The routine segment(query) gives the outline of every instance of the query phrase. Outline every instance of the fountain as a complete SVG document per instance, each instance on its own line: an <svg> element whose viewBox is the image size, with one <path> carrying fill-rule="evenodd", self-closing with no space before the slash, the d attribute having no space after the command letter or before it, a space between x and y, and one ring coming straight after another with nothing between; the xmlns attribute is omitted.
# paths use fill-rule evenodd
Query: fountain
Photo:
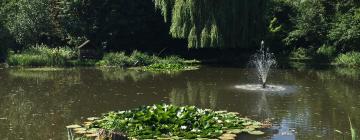
<svg viewBox="0 0 360 140"><path fill-rule="evenodd" d="M270 52L268 48L265 48L264 41L262 41L260 50L252 56L252 58L250 62L256 68L258 76L262 83L262 88L266 88L266 85L268 74L270 70L270 68L276 64L276 61L274 56L273 53Z"/></svg>
<svg viewBox="0 0 360 140"><path fill-rule="evenodd" d="M252 84L236 85L235 88L249 91L274 92L281 93L279 92L286 93L291 93L295 91L295 86L285 85L270 85L267 83L267 79L271 68L275 66L277 64L275 58L274 54L270 52L268 48L265 47L265 45L264 41L261 41L261 48L253 55L252 56L250 60L250 66L255 67L257 75L261 82L261 84Z"/></svg>

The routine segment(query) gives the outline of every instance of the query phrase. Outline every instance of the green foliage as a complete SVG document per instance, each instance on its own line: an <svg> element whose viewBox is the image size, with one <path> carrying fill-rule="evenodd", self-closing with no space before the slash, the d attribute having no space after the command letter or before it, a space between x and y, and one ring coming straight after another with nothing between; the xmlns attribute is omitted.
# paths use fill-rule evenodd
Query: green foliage
<svg viewBox="0 0 360 140"><path fill-rule="evenodd" d="M328 20L326 16L326 11L324 6L321 0L307 0L299 3L298 2L297 11L297 16L292 19L295 24L294 28L293 29L284 40L286 45L294 47L303 47L307 48L311 46L318 46L322 45L322 41L326 39L326 37L328 26Z"/></svg>
<svg viewBox="0 0 360 140"><path fill-rule="evenodd" d="M21 54L14 54L9 57L7 62L8 62L9 65L16 66L46 66L47 64L47 59L41 55L22 54Z"/></svg>
<svg viewBox="0 0 360 140"><path fill-rule="evenodd" d="M161 70L176 71L183 70L188 68L187 65L186 63L185 65L185 60L179 57L175 56L172 56L157 60L154 64L152 64L144 68L147 70L154 71L163 71Z"/></svg>
<svg viewBox="0 0 360 140"><path fill-rule="evenodd" d="M9 56L8 61L7 61L9 65L18 66L65 66L67 62L67 61L76 56L76 52L73 50L69 48L63 47L65 48L50 48L43 44L39 45L36 45L25 50L20 54L13 54Z"/></svg>
<svg viewBox="0 0 360 140"><path fill-rule="evenodd" d="M88 129L97 129L95 130L104 129L108 133L125 133L129 138L144 139L170 138L175 139L213 138L217 138L226 132L235 134L244 132L247 133L260 135L264 133L256 130L256 129L261 127L261 123L245 118L241 118L236 115L238 113L222 111L215 111L208 109L200 109L193 106L185 106L181 107L172 105L161 105L145 106L130 110L125 111L111 112L108 113L99 118L93 118L95 119Z"/></svg>
<svg viewBox="0 0 360 140"><path fill-rule="evenodd" d="M316 58L326 59L333 58L338 53L337 50L344 52L359 50L358 46L360 45L358 41L360 38L360 18L359 1L311 0L272 0L269 2L266 19L269 22L268 35L269 44L274 45L278 48L284 44L289 49L304 48L310 54L316 54L321 57ZM294 56L294 53L299 57L305 57L297 54L304 54L303 51L297 50L289 55ZM280 44L277 42L284 42ZM324 47L326 46L333 46L331 47Z"/></svg>
<svg viewBox="0 0 360 140"><path fill-rule="evenodd" d="M187 68L187 64L185 62L186 60L176 56L172 56L164 58L161 58L156 56L152 56L145 53L142 53L138 51L133 51L131 55L127 56L124 52L115 53L111 53L105 54L104 58L97 63L97 65L101 66L105 66L126 67L140 67L144 66L143 68L144 70L157 71L161 71L165 70L174 71L183 70Z"/></svg>
<svg viewBox="0 0 360 140"><path fill-rule="evenodd" d="M294 50L293 50L290 55L291 60L292 59L296 59L300 60L309 59L311 58L309 53L307 49L303 48L298 48Z"/></svg>
<svg viewBox="0 0 360 140"><path fill-rule="evenodd" d="M317 54L318 55L322 57L331 58L335 57L336 53L336 48L333 46L328 46L324 45L322 46L319 48L318 48L316 52Z"/></svg>
<svg viewBox="0 0 360 140"><path fill-rule="evenodd" d="M134 61L131 61L127 55L126 56L124 52L119 52L121 53L109 53L105 54L105 55L101 61L99 61L98 65L103 66L110 66L125 67L130 66L134 64Z"/></svg>
<svg viewBox="0 0 360 140"><path fill-rule="evenodd" d="M262 0L228 0L224 1L208 0L204 1L194 0L153 0L156 8L160 10L166 22L171 22L170 33L172 37L179 38L183 38L188 40L188 47L191 48L216 47L248 47L252 43L259 41L260 35L265 31L263 18L266 2Z"/></svg>
<svg viewBox="0 0 360 140"><path fill-rule="evenodd" d="M158 58L155 56L151 56L145 53L140 52L135 50L136 51L133 51L129 58L132 63L133 61L133 66L146 66L152 64L156 62Z"/></svg>
<svg viewBox="0 0 360 140"><path fill-rule="evenodd" d="M349 53L341 54L335 59L335 63L338 65L340 65L350 67L356 67L360 66L360 52L347 52Z"/></svg>
<svg viewBox="0 0 360 140"><path fill-rule="evenodd" d="M14 39L15 39L17 43L23 46L30 46L40 42L45 43L51 42L51 44L57 43L52 41L56 40L58 32L56 24L53 20L54 16L52 4L54 2L47 0L4 0L0 5L0 13L2 22L0 22L9 32Z"/></svg>
<svg viewBox="0 0 360 140"><path fill-rule="evenodd" d="M293 1L283 0L270 0L267 7L265 19L266 19L268 26L266 37L266 41L269 46L273 48L271 49L277 51L281 52L286 53L292 49L289 47L285 47L284 40L288 35L288 33L292 31L295 25L292 20L296 15L296 6L291 2Z"/></svg>
<svg viewBox="0 0 360 140"><path fill-rule="evenodd" d="M356 50L360 50L359 45L360 47L360 44L358 40L360 39L360 9L354 9L344 14L338 14L334 23L328 35L329 39L337 46L343 50L347 51Z"/></svg>

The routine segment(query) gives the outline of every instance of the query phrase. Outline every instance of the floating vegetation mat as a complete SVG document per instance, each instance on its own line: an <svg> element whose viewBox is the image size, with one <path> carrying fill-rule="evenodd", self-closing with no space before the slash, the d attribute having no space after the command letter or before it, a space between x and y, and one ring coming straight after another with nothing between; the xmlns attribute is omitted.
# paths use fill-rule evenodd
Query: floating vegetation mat
<svg viewBox="0 0 360 140"><path fill-rule="evenodd" d="M93 139L106 140L110 139L114 140L121 139L235 139L237 133L246 133L254 135L260 135L265 134L261 131L257 130L257 129L266 127L262 123L246 118L238 117L238 113L234 112L220 111L215 111L208 109L200 109L193 106L178 106L162 104L162 105L145 106L130 110L125 111L111 112L105 114L101 117L93 117L89 118L81 125L71 125L67 126L69 140L88 140Z"/></svg>

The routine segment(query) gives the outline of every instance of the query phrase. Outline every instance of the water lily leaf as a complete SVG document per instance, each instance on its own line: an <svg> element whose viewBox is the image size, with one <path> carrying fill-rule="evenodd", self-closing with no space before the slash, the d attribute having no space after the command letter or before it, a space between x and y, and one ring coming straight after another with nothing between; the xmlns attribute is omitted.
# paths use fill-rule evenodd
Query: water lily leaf
<svg viewBox="0 0 360 140"><path fill-rule="evenodd" d="M82 126L78 125L70 125L66 126L66 128L71 129L76 128L80 128Z"/></svg>
<svg viewBox="0 0 360 140"><path fill-rule="evenodd" d="M75 131L76 134L86 134L86 131Z"/></svg>
<svg viewBox="0 0 360 140"><path fill-rule="evenodd" d="M222 134L219 138L221 140L234 140L236 136L235 134L225 133L226 134Z"/></svg>
<svg viewBox="0 0 360 140"><path fill-rule="evenodd" d="M159 139L163 140L174 139L191 139L206 140L209 138L235 139L237 133L246 132L257 135L263 133L255 131L260 123L247 118L240 118L236 112L218 111L217 112L210 110L196 108L195 106L184 106L180 107L171 105L161 104L162 105L145 106L125 111L111 112L104 114L101 118L93 117L87 118L88 122L84 122L86 129L78 125L72 127L78 128L76 132L79 133L84 133L83 130L88 134L98 134L96 133L105 134L110 133L114 131L119 132L124 132L128 138L145 139ZM87 135L85 134L81 136Z"/></svg>
<svg viewBox="0 0 360 140"><path fill-rule="evenodd" d="M92 134L87 134L84 136L89 137L97 137L99 135L95 133L90 133Z"/></svg>
<svg viewBox="0 0 360 140"><path fill-rule="evenodd" d="M230 133L237 134L243 132L241 129L231 129L227 131Z"/></svg>
<svg viewBox="0 0 360 140"><path fill-rule="evenodd" d="M91 117L87 118L87 120L92 121L100 119L99 117Z"/></svg>
<svg viewBox="0 0 360 140"><path fill-rule="evenodd" d="M263 135L265 133L261 131L251 131L247 133L250 133L248 134L257 135Z"/></svg>
<svg viewBox="0 0 360 140"><path fill-rule="evenodd" d="M85 131L87 129L85 128L75 128L74 131Z"/></svg>

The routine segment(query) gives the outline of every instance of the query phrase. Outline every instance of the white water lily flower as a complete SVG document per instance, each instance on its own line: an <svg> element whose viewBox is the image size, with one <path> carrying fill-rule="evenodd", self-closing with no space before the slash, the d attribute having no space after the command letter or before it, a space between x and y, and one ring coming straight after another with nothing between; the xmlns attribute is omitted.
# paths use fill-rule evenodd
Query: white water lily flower
<svg viewBox="0 0 360 140"><path fill-rule="evenodd" d="M165 113L168 109L169 105L165 104L164 107L164 108Z"/></svg>
<svg viewBox="0 0 360 140"><path fill-rule="evenodd" d="M177 115L178 118L182 118L183 116L181 111L179 111L178 110Z"/></svg>
<svg viewBox="0 0 360 140"><path fill-rule="evenodd" d="M152 106L153 109L157 109L157 106L155 105Z"/></svg>
<svg viewBox="0 0 360 140"><path fill-rule="evenodd" d="M201 131L197 128L194 128L190 131L193 132L199 132Z"/></svg>

